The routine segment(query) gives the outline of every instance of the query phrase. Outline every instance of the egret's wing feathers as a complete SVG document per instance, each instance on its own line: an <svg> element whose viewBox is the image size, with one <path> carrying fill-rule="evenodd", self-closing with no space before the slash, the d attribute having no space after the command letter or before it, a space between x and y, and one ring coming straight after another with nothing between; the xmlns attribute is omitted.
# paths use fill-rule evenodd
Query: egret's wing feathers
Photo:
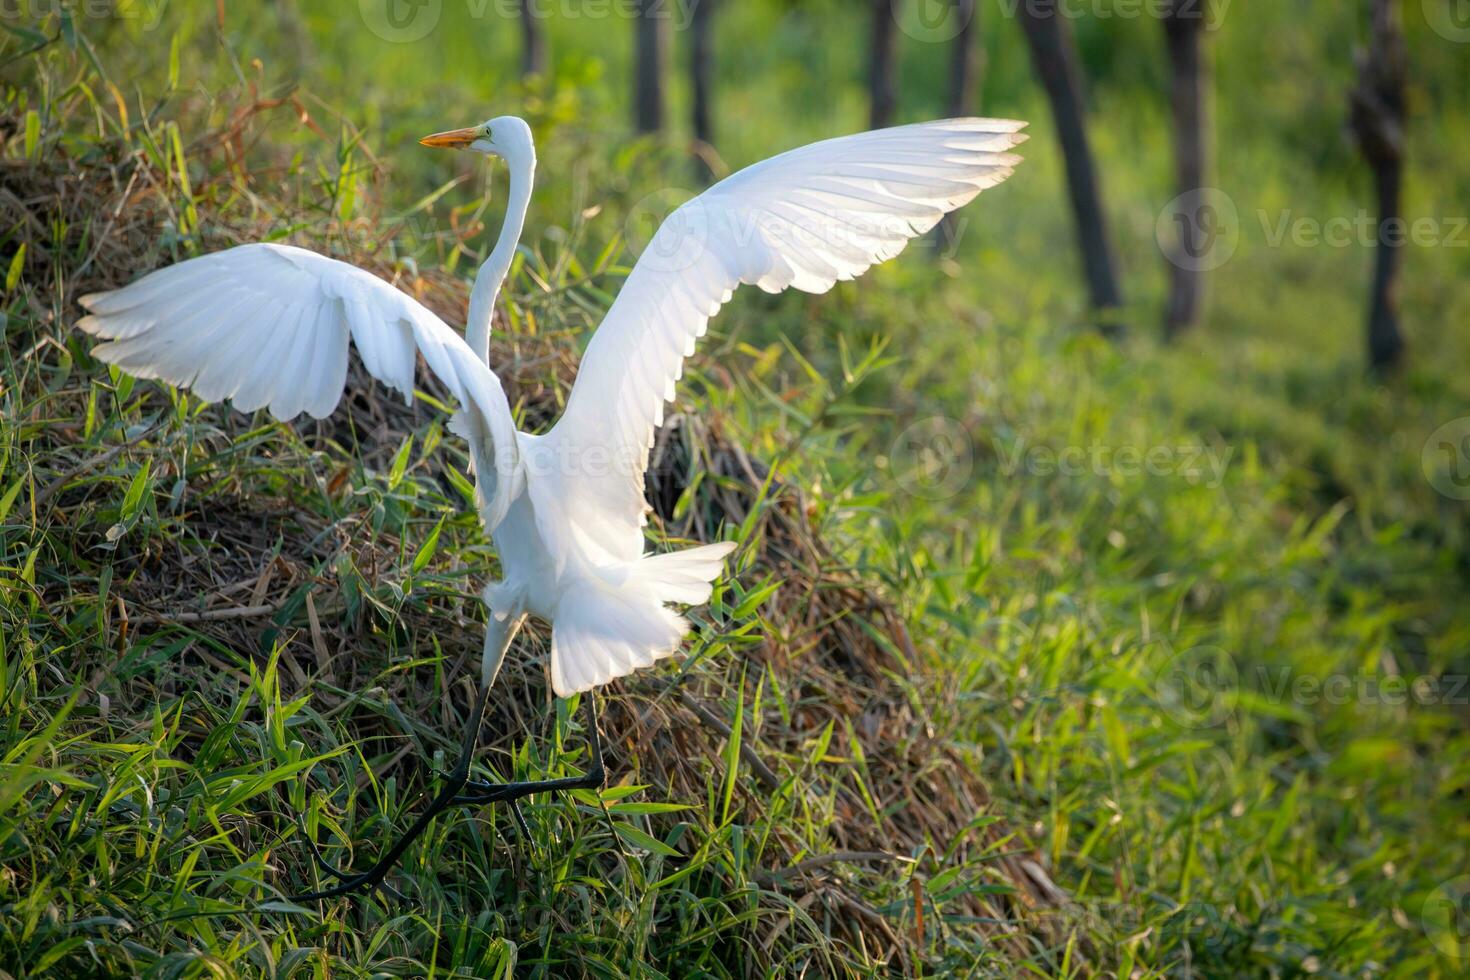
<svg viewBox="0 0 1470 980"><path fill-rule="evenodd" d="M513 495L520 462L513 419L499 380L454 331L424 306L373 274L308 250L277 244L250 244L199 257L157 271L120 290L81 298L90 315L78 322L80 329L108 341L94 348L94 355L140 378L154 378L191 389L205 401L229 400L244 413L266 408L278 419L289 420L304 411L317 419L329 415L341 399L347 372L349 338L372 375L411 401L417 352L463 407L458 427L470 438L483 493L483 518L492 529L501 521Z"/></svg>
<svg viewBox="0 0 1470 980"><path fill-rule="evenodd" d="M562 539L561 555L574 539L584 552L627 561L642 552L643 478L655 433L687 358L712 317L742 282L775 293L791 287L818 294L898 254L909 240L931 229L943 216L1009 176L1019 159L1007 151L1024 140L1021 121L969 118L910 125L824 141L771 158L732 175L672 213L648 245L587 348L565 414L545 440L543 468L558 467L562 479L531 486L543 535Z"/></svg>

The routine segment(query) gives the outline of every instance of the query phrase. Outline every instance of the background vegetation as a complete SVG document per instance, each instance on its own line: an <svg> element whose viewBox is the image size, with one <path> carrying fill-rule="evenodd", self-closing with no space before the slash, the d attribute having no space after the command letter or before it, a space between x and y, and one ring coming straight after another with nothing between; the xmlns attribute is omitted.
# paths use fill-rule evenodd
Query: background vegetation
<svg viewBox="0 0 1470 980"><path fill-rule="evenodd" d="M349 423L323 429L247 419L99 369L70 328L84 289L245 237L286 237L360 259L441 304L448 320L499 216L497 171L418 148L417 136L513 111L537 130L540 179L497 350L529 425L556 406L575 355L651 222L696 182L685 145L686 89L674 75L670 134L630 134L632 24L616 4L549 3L550 77L520 80L520 30L507 5L442 2L432 30L406 43L374 33L371 4L138 2L0 11L6 361L0 384L0 963L10 974L535 975L1461 975L1470 879L1469 510L1431 433L1470 415L1470 290L1466 289L1470 60L1429 4L1405 4L1412 82L1406 216L1432 221L1440 243L1408 248L1401 301L1410 349L1396 375L1369 377L1361 340L1371 250L1296 234L1371 206L1369 179L1343 129L1363 18L1327 0L1225 6L1215 34L1218 184L1238 213L1234 255L1215 272L1207 321L1171 346L1154 340L1167 277L1155 230L1172 192L1163 32L1133 4L1074 4L1104 191L1129 300L1126 338L1107 341L1088 325L1050 120L1007 3L980 3L984 113L1034 120L1024 167L965 211L953 250L918 244L899 260L824 297L740 295L714 326L681 397L710 486L675 481L660 534L754 538L691 645L694 664L612 690L609 729L626 735L610 833L595 798L538 801L525 842L502 813L459 814L418 847L397 882L410 896L296 910L278 899L312 877L292 815L304 812L335 861L365 860L433 782L422 759L453 751L459 659L477 643L475 590L494 558L465 507L441 411L350 405ZM849 3L743 0L718 14L714 145L726 169L865 124L866 13ZM492 764L503 773L579 766L580 739L568 708L543 701L534 638L504 699ZM903 34L900 121L943 114L943 45ZM675 677L720 724L692 742L635 743L638 732L702 724L660 692ZM811 599L840 587L896 611L897 625L857 601ZM773 469L775 485L741 478L740 456Z"/></svg>

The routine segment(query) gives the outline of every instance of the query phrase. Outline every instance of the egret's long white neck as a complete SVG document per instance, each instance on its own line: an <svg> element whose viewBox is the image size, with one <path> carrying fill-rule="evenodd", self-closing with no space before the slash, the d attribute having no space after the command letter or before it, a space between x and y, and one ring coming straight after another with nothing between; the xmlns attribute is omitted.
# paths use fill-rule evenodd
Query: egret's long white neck
<svg viewBox="0 0 1470 980"><path fill-rule="evenodd" d="M535 157L533 153L525 159L507 159L510 177L505 218L495 247L478 272L471 294L465 336L467 343L476 355L488 363L489 345L495 302L512 262L523 228L531 196L534 179Z"/></svg>

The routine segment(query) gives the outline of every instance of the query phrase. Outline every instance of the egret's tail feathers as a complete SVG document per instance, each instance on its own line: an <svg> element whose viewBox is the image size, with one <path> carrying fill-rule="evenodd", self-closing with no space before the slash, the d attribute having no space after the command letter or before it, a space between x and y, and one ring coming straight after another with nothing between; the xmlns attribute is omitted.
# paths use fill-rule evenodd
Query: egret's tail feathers
<svg viewBox="0 0 1470 980"><path fill-rule="evenodd" d="M713 582L723 570L724 560L737 546L732 542L722 542L685 550L643 557L632 566L632 575L643 582L663 602L673 602L694 605L706 603L711 595Z"/></svg>
<svg viewBox="0 0 1470 980"><path fill-rule="evenodd" d="M679 552L645 557L618 570L619 575L587 578L563 595L554 616L552 648L552 684L556 694L563 697L608 683L676 652L690 623L664 604L672 602L691 604L706 602L734 543L722 543Z"/></svg>
<svg viewBox="0 0 1470 980"><path fill-rule="evenodd" d="M561 599L553 625L552 658L552 684L556 695L563 697L597 687L674 653L688 626L687 621L645 592L618 589L599 582L586 584Z"/></svg>

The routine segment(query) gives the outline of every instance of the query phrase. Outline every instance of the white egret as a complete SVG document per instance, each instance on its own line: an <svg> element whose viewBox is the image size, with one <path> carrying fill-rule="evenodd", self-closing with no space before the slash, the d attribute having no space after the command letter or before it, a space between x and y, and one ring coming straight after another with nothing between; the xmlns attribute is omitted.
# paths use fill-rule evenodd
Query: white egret
<svg viewBox="0 0 1470 980"><path fill-rule="evenodd" d="M422 144L502 157L510 171L507 213L499 238L474 282L463 339L419 302L369 272L304 249L278 244L246 244L160 269L120 290L83 297L80 329L105 340L93 354L138 378L156 378L249 413L265 407L279 420L330 414L343 394L350 338L370 374L411 400L417 352L460 404L453 427L469 441L481 515L498 553L504 577L483 589L488 615L478 696L457 768L413 827L367 872L350 876L327 867L341 884L300 898L323 898L378 884L432 817L454 803L509 800L544 790L602 786L603 774L593 698L588 696L592 766L586 776L527 783L473 783L467 777L485 704L506 650L528 614L551 624L550 680L558 697L585 692L676 652L689 624L668 606L705 603L734 542L645 555L643 475L663 409L709 320L740 284L820 293L890 258L952 211L1008 177L1019 159L1008 151L1024 140L1021 121L966 118L916 124L832 139L778 155L730 176L678 208L659 228L588 345L562 418L543 435L517 431L501 384L487 363L493 309L522 230L531 195L536 159L530 128L519 117L503 116L473 127L427 136Z"/></svg>

